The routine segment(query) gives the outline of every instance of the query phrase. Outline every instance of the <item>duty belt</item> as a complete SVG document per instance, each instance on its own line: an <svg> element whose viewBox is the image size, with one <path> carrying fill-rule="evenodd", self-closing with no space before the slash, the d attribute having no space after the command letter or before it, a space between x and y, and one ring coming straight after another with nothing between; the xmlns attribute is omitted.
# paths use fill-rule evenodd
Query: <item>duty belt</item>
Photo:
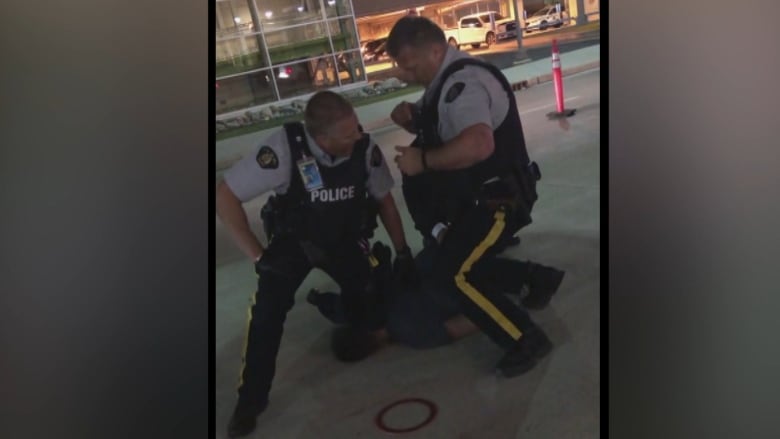
<svg viewBox="0 0 780 439"><path fill-rule="evenodd" d="M531 179L533 186L542 177L538 165L534 162L530 162L523 170L523 175L509 174L503 177L497 176L489 178L482 183L480 187L480 195L475 201L476 206L482 204L493 210L497 210L502 207L514 210L518 209L526 205L525 198L529 198L529 194L524 193L529 190L527 183ZM535 201L535 189L532 197Z"/></svg>

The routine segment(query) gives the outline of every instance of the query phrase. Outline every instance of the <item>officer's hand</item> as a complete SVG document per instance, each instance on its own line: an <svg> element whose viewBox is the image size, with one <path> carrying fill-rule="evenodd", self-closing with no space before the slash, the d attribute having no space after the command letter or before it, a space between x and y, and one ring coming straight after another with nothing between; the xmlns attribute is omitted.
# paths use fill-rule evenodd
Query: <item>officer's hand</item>
<svg viewBox="0 0 780 439"><path fill-rule="evenodd" d="M395 161L402 173L408 176L414 176L423 172L424 168L422 160L422 149L403 146L396 146L395 148L399 153L399 155L395 156Z"/></svg>
<svg viewBox="0 0 780 439"><path fill-rule="evenodd" d="M391 113L391 118L393 122L402 127L408 130L413 127L413 123L415 108L414 104L404 101L394 107Z"/></svg>
<svg viewBox="0 0 780 439"><path fill-rule="evenodd" d="M409 247L408 246L397 252L394 264L394 274L401 284L408 287L417 287L420 283L420 277Z"/></svg>
<svg viewBox="0 0 780 439"><path fill-rule="evenodd" d="M269 271L271 267L267 265L266 258L263 258L264 254L261 254L254 262L255 273L259 275L263 271Z"/></svg>

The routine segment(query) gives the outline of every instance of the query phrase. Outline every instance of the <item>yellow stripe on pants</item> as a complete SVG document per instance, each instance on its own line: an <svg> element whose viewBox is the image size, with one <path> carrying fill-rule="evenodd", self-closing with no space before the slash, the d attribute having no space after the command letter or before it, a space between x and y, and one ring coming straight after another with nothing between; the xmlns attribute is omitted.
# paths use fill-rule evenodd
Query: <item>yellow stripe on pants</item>
<svg viewBox="0 0 780 439"><path fill-rule="evenodd" d="M471 284L466 281L465 273L469 272L473 264L484 254L486 250L496 242L505 227L505 213L502 211L497 211L494 216L495 222L485 239L479 243L462 265L455 277L455 282L458 288L486 313L515 340L519 340L522 335L521 331L479 291Z"/></svg>
<svg viewBox="0 0 780 439"><path fill-rule="evenodd" d="M247 316L246 331L242 350L241 357L242 362L239 374L239 381L237 387L238 390L243 384L243 374L246 364L246 360L245 358L248 345L249 329L251 324L252 316L252 309L256 302L256 291L252 296L251 303L249 307L247 312Z"/></svg>

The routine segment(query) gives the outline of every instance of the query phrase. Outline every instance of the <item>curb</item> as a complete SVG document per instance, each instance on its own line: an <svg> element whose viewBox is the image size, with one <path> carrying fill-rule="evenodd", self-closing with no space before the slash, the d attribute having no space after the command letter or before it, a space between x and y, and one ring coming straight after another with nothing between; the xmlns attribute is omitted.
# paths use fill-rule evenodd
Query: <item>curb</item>
<svg viewBox="0 0 780 439"><path fill-rule="evenodd" d="M546 74L541 75L521 81L510 84L513 91L518 91L524 88L528 88L533 85L537 85L552 81L553 76L551 72ZM600 60L565 69L562 69L562 76L568 76L585 71L600 67Z"/></svg>

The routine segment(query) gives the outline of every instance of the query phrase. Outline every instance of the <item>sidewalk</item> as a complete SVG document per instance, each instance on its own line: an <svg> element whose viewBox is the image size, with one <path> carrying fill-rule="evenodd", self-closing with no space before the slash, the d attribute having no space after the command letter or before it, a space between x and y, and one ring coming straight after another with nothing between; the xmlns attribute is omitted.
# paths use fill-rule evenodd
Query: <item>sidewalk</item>
<svg viewBox="0 0 780 439"><path fill-rule="evenodd" d="M265 130L227 139L217 142L215 148L215 163L217 172L223 171L250 151L275 128ZM366 131L373 132L384 129L392 125L389 115L393 107L402 101L415 101L421 97L422 91L413 93L362 106L356 108L357 115ZM542 60L536 60L505 68L502 71L516 90L548 81L552 78L550 58ZM600 43L561 54L561 62L564 76L569 75L594 68L600 66Z"/></svg>

